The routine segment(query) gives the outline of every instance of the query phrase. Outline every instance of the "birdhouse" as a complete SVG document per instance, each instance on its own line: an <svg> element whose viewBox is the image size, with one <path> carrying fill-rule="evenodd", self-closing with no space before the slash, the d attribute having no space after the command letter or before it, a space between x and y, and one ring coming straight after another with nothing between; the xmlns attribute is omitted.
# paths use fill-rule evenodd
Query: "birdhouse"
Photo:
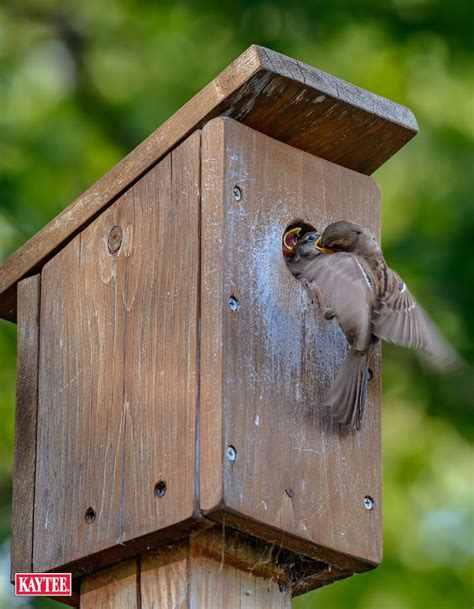
<svg viewBox="0 0 474 609"><path fill-rule="evenodd" d="M305 289L289 272L281 249L284 231L300 222L319 230L340 218L355 221L379 235L381 194L370 175L416 134L417 124L410 110L265 48L252 46L154 133L5 262L1 268L0 310L3 317L18 322L18 371L13 498L12 572L72 572L83 608L101 589L97 574L121 571L117 580L141 587L141 599L159 598L158 574L183 561L199 570L199 557L265 583L268 594L280 595L283 608L292 596L379 565L382 554L382 517L380 419L380 353L374 355L363 429L341 432L320 402L348 351L347 342L336 321L324 319ZM170 554L172 548L181 548L179 557Z"/></svg>

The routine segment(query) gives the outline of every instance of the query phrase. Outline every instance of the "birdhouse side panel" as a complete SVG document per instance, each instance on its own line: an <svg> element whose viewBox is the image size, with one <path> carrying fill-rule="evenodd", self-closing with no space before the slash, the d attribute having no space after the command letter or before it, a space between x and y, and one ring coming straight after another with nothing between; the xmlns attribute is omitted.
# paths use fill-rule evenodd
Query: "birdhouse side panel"
<svg viewBox="0 0 474 609"><path fill-rule="evenodd" d="M35 275L22 280L18 284L17 333L17 369L14 454L14 461L12 483L11 563L11 580L19 572L30 572L32 568L33 522L34 502L38 387L39 321L40 289L40 275Z"/></svg>
<svg viewBox="0 0 474 609"><path fill-rule="evenodd" d="M379 234L379 191L371 178L293 148L228 119L214 119L203 129L203 211L201 451L201 506L210 517L232 512L232 523L248 528L250 523L273 539L280 533L285 544L303 540L310 555L325 547L328 556L349 555L360 561L360 570L381 561L381 488L379 351L370 363L372 372L362 430L340 431L322 405L322 399L344 359L348 344L335 319L328 321L313 303L303 285L290 274L282 254L282 236L289 225L302 220L320 230L340 218L355 221Z"/></svg>
<svg viewBox="0 0 474 609"><path fill-rule="evenodd" d="M34 569L40 572L78 561L96 553L117 547L117 556L132 540L193 519L196 499L195 476L197 365L200 192L200 132L195 133L154 167L49 262L42 271L38 430L34 540Z"/></svg>

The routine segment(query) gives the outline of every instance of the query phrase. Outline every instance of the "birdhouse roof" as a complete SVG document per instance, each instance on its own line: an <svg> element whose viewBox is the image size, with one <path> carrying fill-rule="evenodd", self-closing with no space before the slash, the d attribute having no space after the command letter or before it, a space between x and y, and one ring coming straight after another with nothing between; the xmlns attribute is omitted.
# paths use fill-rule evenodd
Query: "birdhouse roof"
<svg viewBox="0 0 474 609"><path fill-rule="evenodd" d="M419 131L413 113L404 107L295 60L262 47L252 45L219 75L114 167L4 262L0 269L0 317L12 320L16 318L16 283L22 278L36 271L70 239L165 155L194 131L216 116L228 116L282 142L361 173L370 175L414 136Z"/></svg>

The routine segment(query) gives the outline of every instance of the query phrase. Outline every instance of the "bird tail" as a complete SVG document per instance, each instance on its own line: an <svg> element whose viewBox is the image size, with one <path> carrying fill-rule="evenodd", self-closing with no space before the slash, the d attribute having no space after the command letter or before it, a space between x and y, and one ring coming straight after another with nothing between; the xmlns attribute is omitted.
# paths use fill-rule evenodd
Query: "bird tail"
<svg viewBox="0 0 474 609"><path fill-rule="evenodd" d="M365 351L359 351L351 348L348 353L344 362L337 374L335 379L324 397L323 404L330 409L330 415L339 423L346 427L355 427L358 431L361 426L361 421L363 416L366 398L368 377L368 368L369 352Z"/></svg>

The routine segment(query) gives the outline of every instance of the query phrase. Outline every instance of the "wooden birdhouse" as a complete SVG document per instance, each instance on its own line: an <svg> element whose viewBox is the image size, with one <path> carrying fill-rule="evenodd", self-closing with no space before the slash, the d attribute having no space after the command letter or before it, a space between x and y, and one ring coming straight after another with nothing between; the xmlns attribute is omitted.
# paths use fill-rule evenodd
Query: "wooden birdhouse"
<svg viewBox="0 0 474 609"><path fill-rule="evenodd" d="M342 434L320 403L347 351L347 342L336 321L323 319L301 284L289 272L282 254L282 234L298 221L320 229L336 220L349 218L379 233L380 192L370 175L417 133L416 121L409 110L306 65L254 45L138 147L5 262L1 268L0 310L3 317L18 322L18 369L13 506L12 573L60 571L73 573L76 595L63 601L85 607L136 607L140 597L143 607L235 608L242 594L255 599L255 607L289 607L290 597L378 565L383 555L380 436L380 356L375 354L363 429Z"/></svg>

